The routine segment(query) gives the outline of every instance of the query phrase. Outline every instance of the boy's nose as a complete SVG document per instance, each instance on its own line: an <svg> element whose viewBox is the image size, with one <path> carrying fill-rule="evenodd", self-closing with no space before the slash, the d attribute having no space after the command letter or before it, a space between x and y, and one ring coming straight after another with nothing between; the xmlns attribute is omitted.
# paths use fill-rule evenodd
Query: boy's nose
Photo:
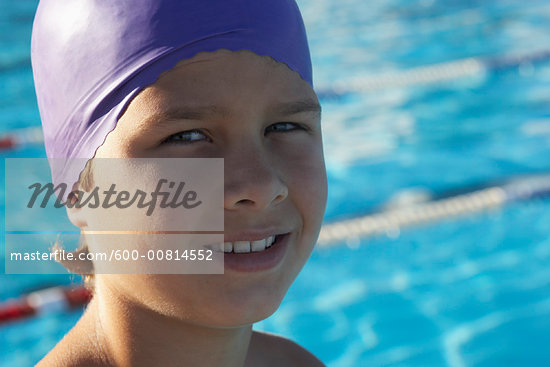
<svg viewBox="0 0 550 367"><path fill-rule="evenodd" d="M224 202L226 210L237 210L241 209L262 210L276 205L285 200L288 195L288 188L277 169L269 160L267 155L257 150L251 150L229 157L226 156L224 162L225 169L224 186Z"/></svg>

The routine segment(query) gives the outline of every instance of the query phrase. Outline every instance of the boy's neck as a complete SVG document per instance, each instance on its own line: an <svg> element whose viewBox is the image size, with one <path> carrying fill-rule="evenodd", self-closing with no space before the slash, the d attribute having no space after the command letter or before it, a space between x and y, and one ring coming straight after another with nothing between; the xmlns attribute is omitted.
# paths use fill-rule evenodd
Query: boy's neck
<svg viewBox="0 0 550 367"><path fill-rule="evenodd" d="M152 310L141 307L118 297L112 292L98 294L92 299L84 316L92 327L96 342L98 357L119 366L229 366L242 367L245 363L252 333L252 325L236 328L214 328L196 325L162 315Z"/></svg>

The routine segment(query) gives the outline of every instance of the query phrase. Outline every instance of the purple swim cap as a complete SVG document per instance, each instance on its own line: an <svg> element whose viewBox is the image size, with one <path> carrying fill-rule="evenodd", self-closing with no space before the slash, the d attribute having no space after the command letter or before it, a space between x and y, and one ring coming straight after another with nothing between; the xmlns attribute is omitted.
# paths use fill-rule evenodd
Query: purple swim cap
<svg viewBox="0 0 550 367"><path fill-rule="evenodd" d="M237 50L247 49L259 55L268 55L295 71L313 87L310 55L303 21L295 0L136 0L128 1L87 0L41 0L34 20L31 53L35 86L44 134L46 153L49 158L86 158L75 164L51 164L54 184L67 183L70 192L73 183L77 181L87 159L92 158L107 136L115 127L126 106L139 91L156 81L161 73L172 68L181 60L190 58L200 52L220 49Z"/></svg>

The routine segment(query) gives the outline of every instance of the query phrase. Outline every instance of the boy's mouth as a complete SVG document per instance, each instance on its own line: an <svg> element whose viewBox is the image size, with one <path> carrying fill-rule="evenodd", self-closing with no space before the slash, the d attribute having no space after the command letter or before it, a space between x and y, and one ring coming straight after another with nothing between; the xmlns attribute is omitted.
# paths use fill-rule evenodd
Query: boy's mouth
<svg viewBox="0 0 550 367"><path fill-rule="evenodd" d="M259 252L263 251L271 246L276 242L277 236L270 236L261 240L249 241L242 241L228 242L224 242L223 247L224 253L242 253Z"/></svg>
<svg viewBox="0 0 550 367"><path fill-rule="evenodd" d="M291 240L291 232L281 234L268 236L262 239L257 239L248 241L239 239L245 239L247 236L237 237L237 241L231 242L226 242L222 245L227 247L227 251L223 251L224 267L224 271L251 272L265 271L274 268L283 261ZM230 246L232 247L230 252Z"/></svg>
<svg viewBox="0 0 550 367"><path fill-rule="evenodd" d="M217 252L223 252L226 254L244 254L249 253L262 252L268 249L277 243L280 238L287 235L287 233L283 234L277 235L272 235L262 239L258 240L241 240L230 242L225 242L219 245L206 245L207 248Z"/></svg>

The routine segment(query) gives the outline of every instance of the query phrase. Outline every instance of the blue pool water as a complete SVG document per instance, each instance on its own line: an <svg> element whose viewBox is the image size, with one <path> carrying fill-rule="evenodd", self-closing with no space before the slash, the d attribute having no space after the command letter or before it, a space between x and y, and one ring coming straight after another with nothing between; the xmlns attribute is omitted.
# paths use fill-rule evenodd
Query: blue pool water
<svg viewBox="0 0 550 367"><path fill-rule="evenodd" d="M496 184L514 178L550 172L550 60L527 61L500 68L490 68L513 55L534 55L549 48L550 1L504 0L500 1L428 0L416 1L300 0L309 36L316 89L329 92L333 86L390 75L401 75L398 86L387 76L386 84L360 92L341 91L331 98L323 98L323 129L330 190L326 221L334 221L380 210L396 193L415 190L438 196L466 188ZM547 342L550 331L550 200L536 200L511 204L496 210L400 230L399 235L363 238L352 244L343 243L316 250L274 316L256 325L257 329L277 332L301 343L330 366L541 366L550 364ZM37 1L0 1L0 132L39 125L29 60L30 26ZM69 314L55 314L0 326L0 366L28 366L40 359L78 319L80 310ZM479 72L424 84L404 70L468 59L482 60L488 66ZM79 277L59 275L43 276L0 275L0 301L46 286L79 282ZM43 147L29 147L0 154L4 157L44 157Z"/></svg>

